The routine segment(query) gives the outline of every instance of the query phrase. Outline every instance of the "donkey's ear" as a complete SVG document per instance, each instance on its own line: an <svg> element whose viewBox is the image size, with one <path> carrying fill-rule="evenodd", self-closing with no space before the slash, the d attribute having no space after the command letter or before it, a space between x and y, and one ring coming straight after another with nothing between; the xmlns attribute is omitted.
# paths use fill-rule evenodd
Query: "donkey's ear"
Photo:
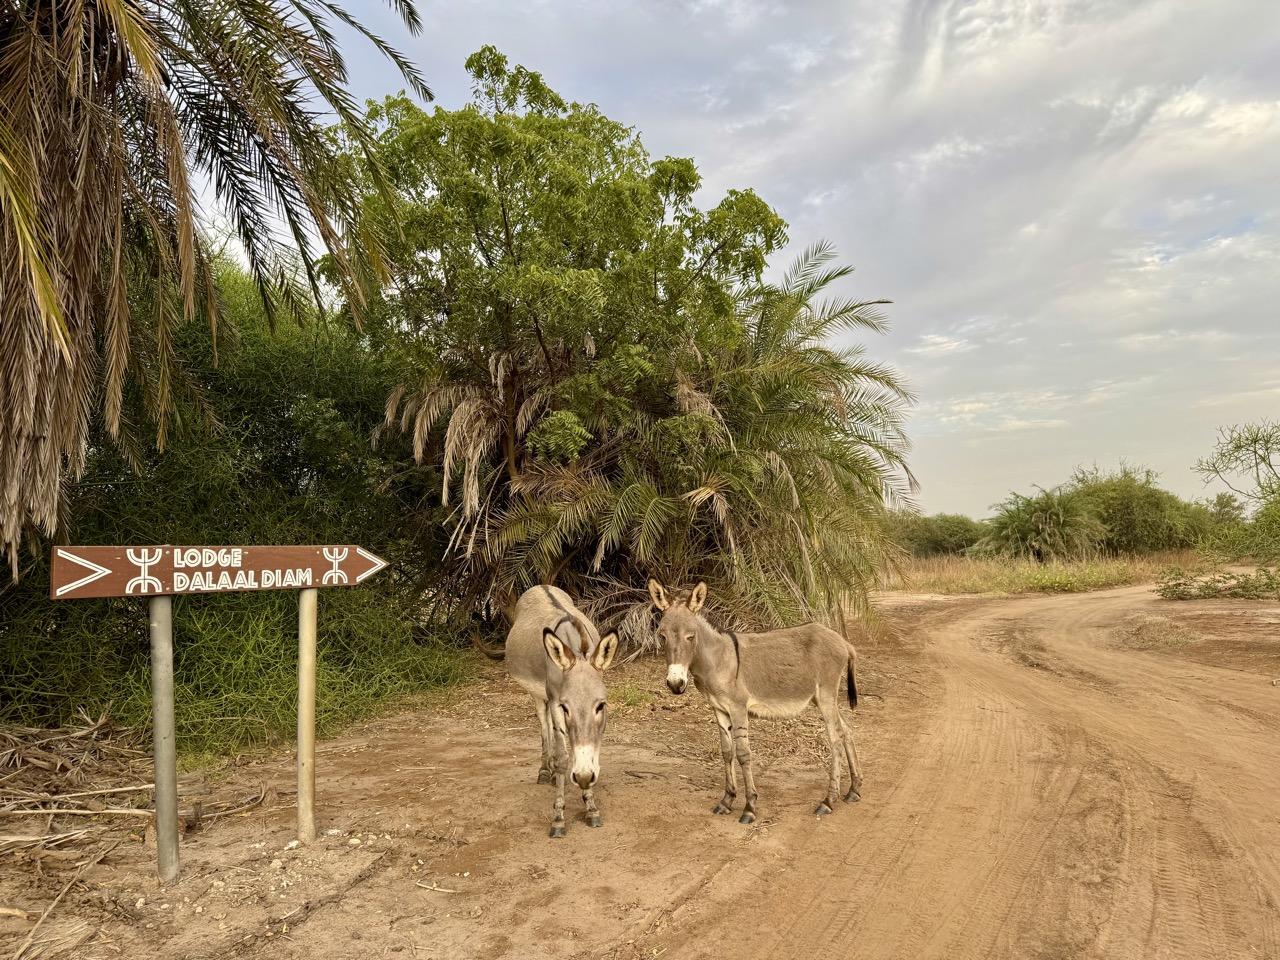
<svg viewBox="0 0 1280 960"><path fill-rule="evenodd" d="M669 601L662 585L655 578L650 578L648 582L648 589L654 606L660 611L665 611L669 605Z"/></svg>
<svg viewBox="0 0 1280 960"><path fill-rule="evenodd" d="M576 661L572 649L559 638L555 631L550 628L544 628L543 635L543 641L546 652L553 662L563 670L567 671L573 667Z"/></svg>
<svg viewBox="0 0 1280 960"><path fill-rule="evenodd" d="M707 594L707 584L701 580L693 589L689 597L687 605L691 611L696 612L700 610L705 602Z"/></svg>
<svg viewBox="0 0 1280 960"><path fill-rule="evenodd" d="M592 661L593 666L602 672L611 665L619 645L619 638L616 631L609 631L602 638L595 650Z"/></svg>

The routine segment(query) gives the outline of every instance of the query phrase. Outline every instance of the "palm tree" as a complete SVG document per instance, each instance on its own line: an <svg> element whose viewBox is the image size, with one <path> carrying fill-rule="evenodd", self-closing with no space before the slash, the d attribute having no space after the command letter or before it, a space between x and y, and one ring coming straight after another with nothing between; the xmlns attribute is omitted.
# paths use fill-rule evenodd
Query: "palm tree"
<svg viewBox="0 0 1280 960"><path fill-rule="evenodd" d="M213 4L197 0L0 0L0 553L7 552L16 577L19 540L33 527L48 533L57 528L60 491L83 467L89 423L100 411L112 437L124 430L126 384L134 382L164 441L167 411L181 370L172 350L176 324L202 317L217 326L216 294L198 215L200 197L209 196L234 228L268 313L299 317L320 296L316 255L328 252L333 277L350 303L359 306L366 281L380 274L379 245L362 218L352 182L326 125L336 116L359 144L370 136L346 87L347 69L332 29L339 22L363 34L396 64L421 97L431 93L405 59L331 0L234 0ZM391 1L411 33L421 28L411 0Z"/></svg>
<svg viewBox="0 0 1280 960"><path fill-rule="evenodd" d="M914 397L893 369L869 359L863 346L838 347L834 343L856 333L883 333L888 327L878 308L887 301L864 301L828 295L829 288L854 272L848 265L835 265L831 245L820 243L803 252L778 285L767 285L747 295L740 309L749 337L706 389L717 414L726 423L726 442L714 448L716 460L732 465L725 471L712 462L707 477L735 476L738 523L750 526L752 536L735 538L745 546L740 559L731 551L721 574L736 595L771 597L771 618L778 622L800 615L818 615L833 607L859 607L894 552L882 523L885 507L906 502L915 482L905 461L908 444L903 428L903 409Z"/></svg>
<svg viewBox="0 0 1280 960"><path fill-rule="evenodd" d="M996 514L988 522L990 533L973 547L974 552L1029 557L1041 562L1059 559L1080 559L1097 553L1107 533L1105 526L1097 519L1085 495L1076 487L1067 486L1047 490L1038 488L1039 492L1032 497L1012 492L1008 498L996 506Z"/></svg>
<svg viewBox="0 0 1280 960"><path fill-rule="evenodd" d="M609 428L587 424L603 440L567 464L530 462L510 487L508 507L461 513L472 520L470 565L486 586L508 595L539 579L556 579L589 603L616 615L625 607L628 590L656 570L674 582L710 581L720 612L743 624L772 624L860 606L894 551L884 530L885 505L904 501L914 482L906 465L902 413L911 393L892 370L867 358L863 347L838 348L830 341L852 331L883 331L877 303L823 296L852 270L832 265L833 251L821 243L802 254L780 285L765 285L741 291L737 310L742 334L735 349L706 357L693 345L670 369L670 409L637 410L629 422Z"/></svg>

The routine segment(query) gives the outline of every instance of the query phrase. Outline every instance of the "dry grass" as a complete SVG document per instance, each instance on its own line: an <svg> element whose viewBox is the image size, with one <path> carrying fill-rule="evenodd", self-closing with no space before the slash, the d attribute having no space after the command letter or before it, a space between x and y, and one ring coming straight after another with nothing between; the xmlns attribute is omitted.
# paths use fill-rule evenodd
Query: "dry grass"
<svg viewBox="0 0 1280 960"><path fill-rule="evenodd" d="M1173 567L1195 567L1200 564L1194 553L1187 551L1173 551L1139 557L1105 558L1078 561L1038 563L1028 559L946 556L909 559L898 574L890 576L884 589L943 594L1014 593L1042 592L1047 593L1080 592L1155 581L1161 573Z"/></svg>
<svg viewBox="0 0 1280 960"><path fill-rule="evenodd" d="M1121 628L1116 632L1115 639L1118 644L1131 649L1144 650L1156 650L1174 647L1184 647L1198 642L1201 638L1196 632L1168 618L1159 616L1142 615L1129 618Z"/></svg>

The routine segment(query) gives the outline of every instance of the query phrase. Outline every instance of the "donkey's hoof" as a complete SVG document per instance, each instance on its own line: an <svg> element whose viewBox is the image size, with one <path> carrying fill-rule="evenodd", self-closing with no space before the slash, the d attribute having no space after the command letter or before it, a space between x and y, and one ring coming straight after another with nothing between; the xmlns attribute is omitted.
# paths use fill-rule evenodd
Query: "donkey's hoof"
<svg viewBox="0 0 1280 960"><path fill-rule="evenodd" d="M744 812L740 817L738 822L741 824L752 824L755 820L755 814L751 812Z"/></svg>
<svg viewBox="0 0 1280 960"><path fill-rule="evenodd" d="M831 814L833 811L831 806L825 801L822 801L814 811L816 816L823 816Z"/></svg>
<svg viewBox="0 0 1280 960"><path fill-rule="evenodd" d="M844 795L843 800L848 803L852 803L857 802L861 799L859 790L856 788L852 788Z"/></svg>
<svg viewBox="0 0 1280 960"><path fill-rule="evenodd" d="M549 836L552 838L564 838L566 835L566 827L562 824L554 824L550 829Z"/></svg>
<svg viewBox="0 0 1280 960"><path fill-rule="evenodd" d="M587 822L590 827L598 828L603 826L603 817L598 813L592 814L587 817Z"/></svg>
<svg viewBox="0 0 1280 960"><path fill-rule="evenodd" d="M553 782L553 777L550 771L543 769L538 771L537 782L539 784L549 784Z"/></svg>
<svg viewBox="0 0 1280 960"><path fill-rule="evenodd" d="M732 812L732 807L726 805L722 802L718 802L712 809L713 814L720 815L725 815Z"/></svg>

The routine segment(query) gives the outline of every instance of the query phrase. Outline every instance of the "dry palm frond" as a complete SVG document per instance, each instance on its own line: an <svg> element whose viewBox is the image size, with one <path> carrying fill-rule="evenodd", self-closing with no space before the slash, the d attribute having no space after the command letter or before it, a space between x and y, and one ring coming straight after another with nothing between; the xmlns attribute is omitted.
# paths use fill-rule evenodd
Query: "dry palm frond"
<svg viewBox="0 0 1280 960"><path fill-rule="evenodd" d="M82 713L77 724L54 728L0 726L0 838L0 857L16 857L28 860L63 859L91 844L117 842L139 817L152 817L151 763L142 732L114 725L105 714L94 720ZM255 807L265 801L266 794L262 788L247 796L238 791L222 797L211 797L200 781L194 785L183 778L183 795L200 794L191 806L179 809L180 820L189 828Z"/></svg>
<svg viewBox="0 0 1280 960"><path fill-rule="evenodd" d="M29 528L51 532L58 526L60 489L82 469L89 422L101 412L112 436L121 430L124 384L131 375L150 382L144 391L164 438L165 415L180 375L173 345L174 327L199 317L218 321L208 252L202 239L195 195L205 181L235 230L268 313L298 315L321 298L313 237L333 256L333 276L353 305L362 303L364 284L381 273L379 246L363 221L355 185L342 173L317 100L347 125L357 145L369 140L346 86L347 70L328 25L335 19L362 29L330 0L234 0L226 4L148 0L0 0L0 546L16 572L18 543ZM373 39L422 94L430 95L410 66L381 40ZM411 3L394 4L411 30L419 25ZM147 343L131 334L149 315ZM358 260L346 251L356 244L362 251Z"/></svg>

